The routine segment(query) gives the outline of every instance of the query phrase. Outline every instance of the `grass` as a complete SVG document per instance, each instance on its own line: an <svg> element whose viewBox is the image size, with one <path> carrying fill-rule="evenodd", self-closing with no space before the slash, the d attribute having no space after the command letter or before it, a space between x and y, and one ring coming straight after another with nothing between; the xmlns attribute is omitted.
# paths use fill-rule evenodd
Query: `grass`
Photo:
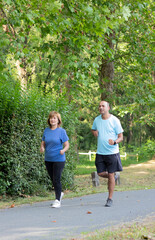
<svg viewBox="0 0 155 240"><path fill-rule="evenodd" d="M72 238L72 240L143 240L141 239L155 240L155 221L154 217L151 216L146 218L141 222L138 222L122 224L117 226L108 228L103 230L99 230L91 233L82 234L81 237L77 238Z"/></svg>
<svg viewBox="0 0 155 240"><path fill-rule="evenodd" d="M93 171L96 171L95 162L95 155L92 155L91 160L92 161L90 161L88 156L86 155L79 155L79 161L77 165L76 174L77 175L89 174ZM128 152L127 156L126 161L124 157L121 158L122 163L123 167L126 167L132 164L134 164L146 162L146 160L144 159L139 159L137 162L137 156L135 155L130 155Z"/></svg>
<svg viewBox="0 0 155 240"><path fill-rule="evenodd" d="M143 163L133 164L132 164L127 167L123 167L123 172L121 172L121 184L115 186L115 191L140 190L138 189L151 189L155 188L155 160L151 160ZM76 192L80 194L86 194L102 192L106 192L107 190L107 179L100 178L100 186L96 187L92 187L91 178L90 174L92 170L96 170L95 168L91 167L90 169L86 167L86 159L85 161L85 165L83 161L83 169L81 164L80 168L76 170L82 173L87 173L89 170L89 174L77 175L75 178ZM92 160L91 164L92 167L94 163Z"/></svg>

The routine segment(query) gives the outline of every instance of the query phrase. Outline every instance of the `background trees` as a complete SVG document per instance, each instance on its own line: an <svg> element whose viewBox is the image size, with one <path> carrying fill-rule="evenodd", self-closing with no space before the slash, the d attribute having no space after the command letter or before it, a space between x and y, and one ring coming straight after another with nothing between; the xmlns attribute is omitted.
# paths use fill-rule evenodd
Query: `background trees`
<svg viewBox="0 0 155 240"><path fill-rule="evenodd" d="M143 1L97 0L85 1L81 0L77 1L32 0L28 2L21 0L2 0L0 4L0 88L1 157L0 167L1 171L1 192L20 193L24 190L31 193L37 189L38 183L46 186L44 168L41 157L38 152L41 137L49 111L56 109L61 112L64 125L70 137L71 146L67 166L70 175L63 180L66 187L72 185L73 160L76 161L75 152L80 148L84 149L95 148L96 141L91 136L90 129L94 118L98 113L98 102L102 99L109 101L112 107L113 113L121 118L125 137L124 145L128 148L132 145L139 146L149 138L153 138L154 134L153 130L154 116L154 94L153 90L154 80L153 57L153 1L147 0ZM29 188L33 181L35 187Z"/></svg>

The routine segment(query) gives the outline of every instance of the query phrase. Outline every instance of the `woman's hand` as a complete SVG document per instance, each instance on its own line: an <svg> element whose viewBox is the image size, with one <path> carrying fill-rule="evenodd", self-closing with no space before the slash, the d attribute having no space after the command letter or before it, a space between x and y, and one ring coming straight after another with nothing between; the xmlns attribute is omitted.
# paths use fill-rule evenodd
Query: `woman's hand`
<svg viewBox="0 0 155 240"><path fill-rule="evenodd" d="M64 143L64 147L61 151L60 149L60 154L63 155L69 148L69 142L67 141L65 142Z"/></svg>
<svg viewBox="0 0 155 240"><path fill-rule="evenodd" d="M64 150L60 150L60 154L63 155L64 154Z"/></svg>

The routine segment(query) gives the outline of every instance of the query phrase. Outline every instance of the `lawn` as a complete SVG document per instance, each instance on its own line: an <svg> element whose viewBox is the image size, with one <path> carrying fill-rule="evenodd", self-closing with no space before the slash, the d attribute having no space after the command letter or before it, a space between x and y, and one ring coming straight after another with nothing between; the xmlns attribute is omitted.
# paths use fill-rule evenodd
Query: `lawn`
<svg viewBox="0 0 155 240"><path fill-rule="evenodd" d="M151 240L155 240L155 218L154 216L150 216L148 217L147 217L140 222L129 223L123 224L117 226L104 229L89 233L81 234L81 236L77 238L72 238L72 240L145 240L143 239Z"/></svg>

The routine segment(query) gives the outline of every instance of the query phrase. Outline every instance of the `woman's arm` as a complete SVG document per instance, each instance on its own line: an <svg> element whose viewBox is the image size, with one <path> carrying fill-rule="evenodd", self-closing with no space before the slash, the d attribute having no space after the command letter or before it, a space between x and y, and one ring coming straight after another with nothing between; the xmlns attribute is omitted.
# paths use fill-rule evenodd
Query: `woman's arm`
<svg viewBox="0 0 155 240"><path fill-rule="evenodd" d="M67 141L63 143L64 145L64 147L61 151L60 149L60 154L63 155L69 148L69 142Z"/></svg>
<svg viewBox="0 0 155 240"><path fill-rule="evenodd" d="M40 153L43 153L45 150L45 142L43 140L41 143L40 149Z"/></svg>

